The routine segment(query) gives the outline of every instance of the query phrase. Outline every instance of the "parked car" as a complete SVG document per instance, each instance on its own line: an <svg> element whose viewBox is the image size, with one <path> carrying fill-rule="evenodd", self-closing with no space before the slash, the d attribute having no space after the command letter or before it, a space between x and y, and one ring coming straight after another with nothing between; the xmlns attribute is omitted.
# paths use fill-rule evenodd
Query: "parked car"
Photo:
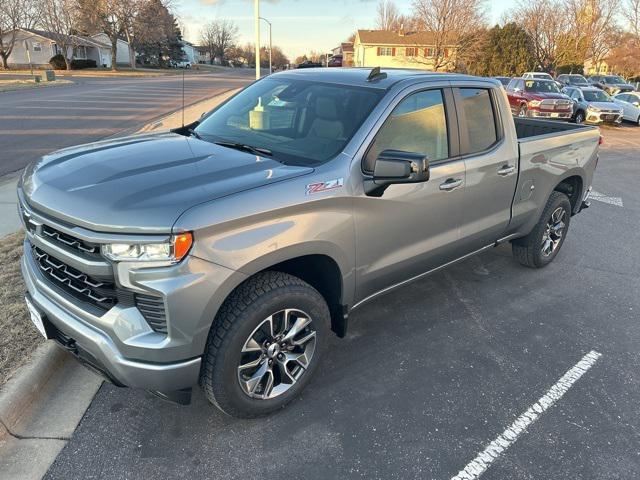
<svg viewBox="0 0 640 480"><path fill-rule="evenodd" d="M556 80L564 86L587 87L591 85L583 75L575 74L560 74Z"/></svg>
<svg viewBox="0 0 640 480"><path fill-rule="evenodd" d="M342 55L334 55L329 59L328 63L328 67L342 67L343 57Z"/></svg>
<svg viewBox="0 0 640 480"><path fill-rule="evenodd" d="M188 60L184 60L180 61L175 61L170 64L174 68L179 68L190 69L192 65L190 61Z"/></svg>
<svg viewBox="0 0 640 480"><path fill-rule="evenodd" d="M623 108L623 119L629 121L633 122L640 126L640 92L632 92L630 93L619 93L613 97L613 101L615 102Z"/></svg>
<svg viewBox="0 0 640 480"><path fill-rule="evenodd" d="M527 72L522 75L522 78L529 79L537 79L550 80L554 80L552 76L549 74L545 72Z"/></svg>
<svg viewBox="0 0 640 480"><path fill-rule="evenodd" d="M512 78L513 77L500 76L496 77L492 77L497 80L501 83L504 88L508 87L507 86L510 82Z"/></svg>
<svg viewBox="0 0 640 480"><path fill-rule="evenodd" d="M607 93L595 87L576 88L574 87L566 87L564 91L573 101L573 120L579 124L584 122L596 124L603 123L621 124L623 116L623 108L616 104L613 100Z"/></svg>
<svg viewBox="0 0 640 480"><path fill-rule="evenodd" d="M625 81L622 77L615 75L596 75L589 77L590 84L605 91L610 95L614 95L618 93L622 93L634 91L635 87Z"/></svg>
<svg viewBox="0 0 640 480"><path fill-rule="evenodd" d="M308 68L318 68L323 66L322 64L318 62L314 62L310 60L307 60L297 65L298 70L299 69Z"/></svg>
<svg viewBox="0 0 640 480"><path fill-rule="evenodd" d="M543 80L533 79L516 78L511 81L507 87L507 94L513 115L521 117L536 117L567 120L571 119L572 115L572 102L569 97L561 92L554 80L541 79Z"/></svg>
<svg viewBox="0 0 640 480"><path fill-rule="evenodd" d="M539 269L556 259L575 216L586 207L598 156L599 132L597 127L511 117L505 96L495 80L450 74L429 75L399 70L321 69L276 73L256 81L199 120L175 131L94 142L45 155L27 167L18 184L19 207L26 234L21 265L31 319L41 332L117 385L144 388L173 401L189 402L191 387L201 385L208 400L230 415L253 418L280 409L307 386L327 348L330 333L345 337L350 313L368 301L426 275L450 263L510 241L517 262ZM342 376L357 375L346 366L340 371ZM380 369L380 380L393 373Z"/></svg>

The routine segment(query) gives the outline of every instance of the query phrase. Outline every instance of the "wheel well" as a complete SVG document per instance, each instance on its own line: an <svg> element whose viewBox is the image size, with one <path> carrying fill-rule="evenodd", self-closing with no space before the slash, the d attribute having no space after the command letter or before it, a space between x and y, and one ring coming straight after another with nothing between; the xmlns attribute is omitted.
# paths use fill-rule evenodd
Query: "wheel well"
<svg viewBox="0 0 640 480"><path fill-rule="evenodd" d="M577 209L580 205L579 202L582 197L582 192L583 182L581 177L576 175L577 176L572 176L565 179L557 185L553 190L566 194L569 198L572 208L572 212L575 213Z"/></svg>
<svg viewBox="0 0 640 480"><path fill-rule="evenodd" d="M332 329L339 337L343 337L346 333L347 322L345 312L342 303L343 292L342 277L339 267L333 259L325 255L315 254L290 259L272 266L264 270L284 272L297 277L314 287L325 298L331 314L331 323Z"/></svg>

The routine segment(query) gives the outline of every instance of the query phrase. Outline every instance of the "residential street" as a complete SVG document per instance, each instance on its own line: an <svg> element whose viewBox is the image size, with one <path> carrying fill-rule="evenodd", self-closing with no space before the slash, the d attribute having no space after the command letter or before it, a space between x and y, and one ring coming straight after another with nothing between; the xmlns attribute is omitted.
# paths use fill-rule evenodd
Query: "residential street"
<svg viewBox="0 0 640 480"><path fill-rule="evenodd" d="M70 146L97 140L113 135L123 130L133 128L179 108L182 103L182 75L145 78L73 77L76 85L0 93L0 176L19 170L38 157L51 151ZM212 74L204 73L196 74L189 72L185 75L185 104L189 105L227 90L246 85L253 80L254 71L250 69L238 69Z"/></svg>
<svg viewBox="0 0 640 480"><path fill-rule="evenodd" d="M572 219L566 243L554 263L541 270L526 269L513 260L508 244L444 270L384 296L354 312L348 338L332 340L321 370L301 396L281 412L263 419L241 420L226 417L207 403L198 389L190 406L176 406L140 391L103 385L74 435L48 473L47 479L175 478L196 479L356 479L451 479L591 350L602 354L563 397L523 432L519 439L483 474L482 479L632 479L640 473L640 360L637 353L640 340L640 237L636 234L640 209L639 174L640 127L627 126L602 129L605 138L593 187L596 192L590 208ZM157 90L175 93L169 79L161 79ZM69 144L84 138L70 134Z"/></svg>

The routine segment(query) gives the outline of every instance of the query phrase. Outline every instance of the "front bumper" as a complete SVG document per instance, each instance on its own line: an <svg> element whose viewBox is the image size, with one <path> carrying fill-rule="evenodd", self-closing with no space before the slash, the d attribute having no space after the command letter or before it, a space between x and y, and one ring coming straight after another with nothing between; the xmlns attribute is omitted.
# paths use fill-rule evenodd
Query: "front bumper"
<svg viewBox="0 0 640 480"><path fill-rule="evenodd" d="M31 302L46 316L46 320L56 328L52 338L73 353L83 362L101 373L116 385L135 387L151 390L170 391L191 387L197 383L202 359L198 357L182 361L167 363L148 362L129 359L123 356L113 340L108 334L95 326L88 323L87 319L63 307L64 301L46 280L38 271L29 249L21 259L21 268Z"/></svg>
<svg viewBox="0 0 640 480"><path fill-rule="evenodd" d="M528 110L528 115L533 118L542 118L564 120L570 120L572 116L572 112L558 111L545 110L533 109Z"/></svg>
<svg viewBox="0 0 640 480"><path fill-rule="evenodd" d="M588 109L585 120L587 123L596 124L608 123L615 124L621 124L623 117L623 113L617 113L597 112L589 110Z"/></svg>

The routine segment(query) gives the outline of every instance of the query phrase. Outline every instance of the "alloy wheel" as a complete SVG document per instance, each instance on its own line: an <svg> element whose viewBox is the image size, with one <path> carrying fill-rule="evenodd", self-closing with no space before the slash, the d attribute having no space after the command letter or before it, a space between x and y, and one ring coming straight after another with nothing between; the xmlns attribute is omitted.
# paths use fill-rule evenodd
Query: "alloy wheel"
<svg viewBox="0 0 640 480"><path fill-rule="evenodd" d="M578 112L575 117L575 120L576 124L582 124L584 121L584 117L582 113L580 112Z"/></svg>
<svg viewBox="0 0 640 480"><path fill-rule="evenodd" d="M240 362L237 373L239 383L244 393L252 398L265 399L272 399L287 392L305 373L313 357L316 346L316 332L311 317L306 313L297 309L284 309L273 314L260 323L251 334L242 347Z"/></svg>
<svg viewBox="0 0 640 480"><path fill-rule="evenodd" d="M518 116L522 118L523 117L527 117L527 107L523 105L519 108Z"/></svg>
<svg viewBox="0 0 640 480"><path fill-rule="evenodd" d="M555 209L547 223L542 239L542 254L545 258L551 256L557 249L560 245L566 224L565 225L566 211L562 206Z"/></svg>

